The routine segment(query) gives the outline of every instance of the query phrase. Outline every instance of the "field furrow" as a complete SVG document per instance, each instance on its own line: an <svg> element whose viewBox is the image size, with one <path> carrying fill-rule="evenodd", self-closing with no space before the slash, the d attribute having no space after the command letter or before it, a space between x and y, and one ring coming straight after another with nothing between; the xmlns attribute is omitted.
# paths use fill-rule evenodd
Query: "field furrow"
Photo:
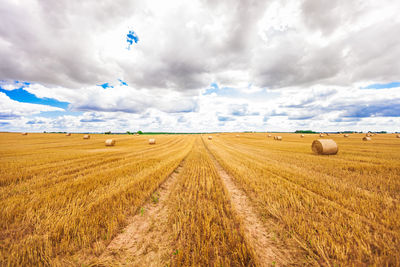
<svg viewBox="0 0 400 267"><path fill-rule="evenodd" d="M376 135L370 142L362 142L362 134L353 134L348 138L338 135L326 137L335 140L339 147L338 155L322 156L311 152L311 142L319 136L281 133L283 141L275 141L264 133L225 133L205 135L159 135L155 136L103 135L97 134L85 141L79 133L68 136L61 134L30 134L0 133L0 266L31 266L35 265L74 266L88 265L103 266L286 266L298 265L349 266L400 266L400 140L389 134ZM116 139L116 146L105 147L104 140L110 138ZM149 145L148 138L156 138L157 144Z"/></svg>
<svg viewBox="0 0 400 267"><path fill-rule="evenodd" d="M1 211L0 260L3 264L18 265L46 263L54 262L56 255L61 255L75 251L82 248L88 248L96 241L109 242L112 238L126 222L126 218L135 212L159 185L178 165L191 149L193 138L187 136L180 138L161 137L158 145L151 146L125 140L124 143L108 149L122 150L110 160L104 151L87 153L95 153L97 157L70 169L65 165L59 166L58 172L48 172L44 170L22 184L3 187L2 190L11 190L12 194L0 199ZM64 156L68 155L69 151L62 147L56 149L60 155L59 161L62 163ZM100 148L104 150L102 142ZM83 144L86 140L80 140Z"/></svg>
<svg viewBox="0 0 400 267"><path fill-rule="evenodd" d="M254 251L244 238L243 230L237 217L234 213L230 202L229 195L220 178L211 159L208 154L200 138L198 138L185 163L185 167L179 175L177 183L172 192L169 204L169 223L172 229L173 247L173 253L171 261L171 266L256 266Z"/></svg>
<svg viewBox="0 0 400 267"><path fill-rule="evenodd" d="M267 145L259 144L257 150L253 140L247 144L247 139L237 140L233 146L233 137L217 139L209 144L210 149L224 168L229 172L247 193L254 203L258 204L259 212L285 225L286 230L298 239L303 247L310 249L318 256L318 260L327 264L352 262L357 263L364 262L386 264L398 264L398 247L400 247L400 236L398 228L398 207L393 199L377 193L372 194L366 194L362 191L351 191L347 181L343 184L340 177L324 176L324 172L319 173L311 168L307 169L307 164L300 167L286 163L285 157L280 157L278 161ZM316 159L329 161L330 157ZM310 165L314 165L313 161L308 161Z"/></svg>

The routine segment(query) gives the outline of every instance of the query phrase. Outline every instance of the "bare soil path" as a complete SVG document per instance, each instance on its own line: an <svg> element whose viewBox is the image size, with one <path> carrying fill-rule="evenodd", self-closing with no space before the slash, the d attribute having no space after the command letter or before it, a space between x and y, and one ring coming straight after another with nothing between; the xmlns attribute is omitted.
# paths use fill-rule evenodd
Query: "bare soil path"
<svg viewBox="0 0 400 267"><path fill-rule="evenodd" d="M184 161L182 161L178 167L165 181L141 209L138 214L131 218L128 225L121 234L117 235L111 242L95 264L95 265L124 266L164 266L169 261L171 252L171 241L167 226L168 210L167 202L171 189L176 182L178 176L183 167Z"/></svg>
<svg viewBox="0 0 400 267"><path fill-rule="evenodd" d="M244 192L236 186L231 176L226 172L207 148L208 153L213 161L218 172L231 197L231 203L241 222L244 230L244 234L247 241L253 248L255 252L258 265L263 266L281 266L296 265L294 258L289 249L283 244L279 244L276 240L275 242L271 232L268 230L265 225L260 219L257 214L255 208Z"/></svg>

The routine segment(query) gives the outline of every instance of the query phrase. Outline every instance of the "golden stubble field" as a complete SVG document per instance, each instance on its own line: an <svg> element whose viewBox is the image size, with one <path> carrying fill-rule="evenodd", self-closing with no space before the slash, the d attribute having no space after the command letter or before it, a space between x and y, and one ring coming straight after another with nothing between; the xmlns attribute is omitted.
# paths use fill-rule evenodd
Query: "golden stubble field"
<svg viewBox="0 0 400 267"><path fill-rule="evenodd" d="M301 265L400 265L400 139L393 134L380 134L373 136L371 141L362 141L363 134L351 134L348 138L335 134L328 136L339 144L338 155L324 156L313 154L310 147L318 135L281 134L283 141L275 141L264 133L212 134L212 141L205 135L160 135L154 136L108 135L92 134L90 139L84 140L82 134L36 134L0 133L0 266L50 265L129 265L140 263L141 257L157 257L158 265L220 265L224 266ZM162 205L162 222L152 220L147 230L139 233L142 237L158 231L165 233L165 241L148 245L141 255L130 258L128 252L117 246L106 260L104 255L110 243L135 224L150 221L155 215L143 208L150 200L155 207ZM263 235L269 239L268 244L273 252L266 256L257 244L258 233L249 233L251 228L243 210L263 226ZM238 205L221 173L221 166L247 201L248 208ZM171 185L160 200L155 196L163 183L171 179ZM116 146L105 148L104 141L110 137L116 140ZM148 138L156 138L156 145L148 145ZM130 237L131 247L142 248ZM279 255L279 251L288 256L286 262ZM137 221L134 216L143 216Z"/></svg>

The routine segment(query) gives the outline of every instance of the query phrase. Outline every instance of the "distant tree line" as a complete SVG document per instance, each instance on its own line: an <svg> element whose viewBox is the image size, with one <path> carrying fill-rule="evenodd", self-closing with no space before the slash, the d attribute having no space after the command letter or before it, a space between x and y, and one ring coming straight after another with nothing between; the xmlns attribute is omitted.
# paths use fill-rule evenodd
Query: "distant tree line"
<svg viewBox="0 0 400 267"><path fill-rule="evenodd" d="M308 134L312 134L317 133L311 130L296 130L295 133L300 133L305 134L303 133Z"/></svg>

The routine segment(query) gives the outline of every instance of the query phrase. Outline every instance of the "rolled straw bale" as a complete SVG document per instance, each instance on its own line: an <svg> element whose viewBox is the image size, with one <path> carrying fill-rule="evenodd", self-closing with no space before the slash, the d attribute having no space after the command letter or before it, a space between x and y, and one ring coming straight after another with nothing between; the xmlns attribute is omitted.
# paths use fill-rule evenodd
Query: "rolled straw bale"
<svg viewBox="0 0 400 267"><path fill-rule="evenodd" d="M268 133L268 137L271 137L273 135L269 134Z"/></svg>
<svg viewBox="0 0 400 267"><path fill-rule="evenodd" d="M23 135L27 135L29 133L25 132L23 133L21 134Z"/></svg>
<svg viewBox="0 0 400 267"><path fill-rule="evenodd" d="M274 140L282 141L282 136L274 136Z"/></svg>
<svg viewBox="0 0 400 267"><path fill-rule="evenodd" d="M313 152L322 155L333 155L337 154L338 150L338 147L335 141L331 139L316 139L318 140L314 140L311 147Z"/></svg>
<svg viewBox="0 0 400 267"><path fill-rule="evenodd" d="M362 140L365 141L371 141L371 138L367 136L365 136L365 138L364 136Z"/></svg>
<svg viewBox="0 0 400 267"><path fill-rule="evenodd" d="M348 134L344 134L344 138L345 136L346 138L350 136Z"/></svg>
<svg viewBox="0 0 400 267"><path fill-rule="evenodd" d="M114 146L115 144L115 140L113 139L108 139L105 141L105 145L108 146Z"/></svg>
<svg viewBox="0 0 400 267"><path fill-rule="evenodd" d="M84 134L83 139L90 139L90 135L85 135Z"/></svg>
<svg viewBox="0 0 400 267"><path fill-rule="evenodd" d="M208 136L208 140L212 140L212 136Z"/></svg>
<svg viewBox="0 0 400 267"><path fill-rule="evenodd" d="M67 133L66 136L71 136L71 133Z"/></svg>
<svg viewBox="0 0 400 267"><path fill-rule="evenodd" d="M323 137L324 137L324 135L322 133L318 136Z"/></svg>
<svg viewBox="0 0 400 267"><path fill-rule="evenodd" d="M400 138L400 134L399 134L395 137Z"/></svg>
<svg viewBox="0 0 400 267"><path fill-rule="evenodd" d="M156 144L156 140L154 139L149 139L149 144Z"/></svg>
<svg viewBox="0 0 400 267"><path fill-rule="evenodd" d="M366 136L369 137L373 135L371 133L367 133Z"/></svg>
<svg viewBox="0 0 400 267"><path fill-rule="evenodd" d="M304 138L304 134L301 134L300 137L303 138Z"/></svg>

